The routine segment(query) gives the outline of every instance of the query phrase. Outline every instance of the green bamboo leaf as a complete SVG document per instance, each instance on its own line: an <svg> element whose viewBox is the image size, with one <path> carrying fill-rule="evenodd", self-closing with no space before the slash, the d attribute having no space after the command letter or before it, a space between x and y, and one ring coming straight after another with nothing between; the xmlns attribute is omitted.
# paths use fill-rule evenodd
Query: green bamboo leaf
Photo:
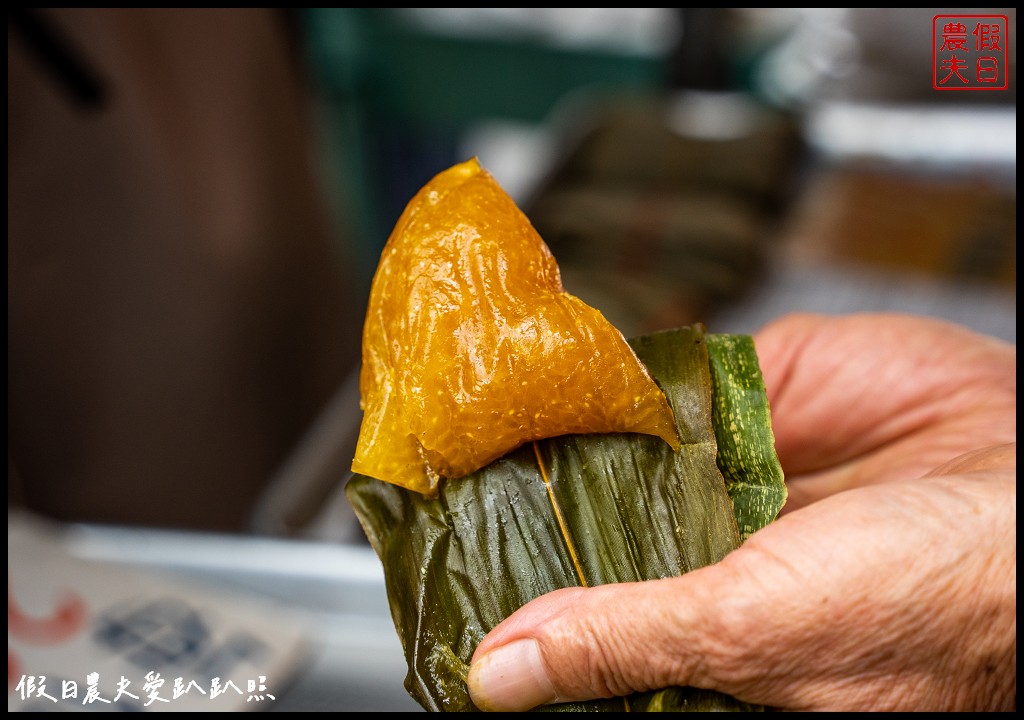
<svg viewBox="0 0 1024 720"><path fill-rule="evenodd" d="M470 657L485 633L525 603L557 588L671 577L718 561L741 543L734 510L719 467L708 346L701 328L685 328L637 338L632 345L667 395L677 420L682 446L677 453L659 438L634 434L561 436L522 447L478 472L456 481L442 481L438 497L430 500L403 488L356 475L345 488L371 543L383 563L393 618L409 663L406 686L411 695L429 710L475 710L464 685ZM672 688L618 699L553 706L546 710L749 710L755 708L718 693L690 688ZM731 393L733 385L725 382L722 391Z"/></svg>
<svg viewBox="0 0 1024 720"><path fill-rule="evenodd" d="M718 465L725 479L727 489L734 506L738 526L743 540L775 519L785 502L787 495L782 469L775 450L768 400L753 341L750 336L709 334L707 340L709 353L714 409L713 415L718 448Z"/></svg>

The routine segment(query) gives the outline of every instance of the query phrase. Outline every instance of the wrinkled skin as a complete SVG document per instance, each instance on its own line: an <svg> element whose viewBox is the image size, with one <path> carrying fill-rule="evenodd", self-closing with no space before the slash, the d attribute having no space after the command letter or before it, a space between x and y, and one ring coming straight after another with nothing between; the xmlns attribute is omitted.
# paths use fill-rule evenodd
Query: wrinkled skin
<svg viewBox="0 0 1024 720"><path fill-rule="evenodd" d="M602 697L675 685L693 685L722 691L748 701L793 710L1008 710L1016 707L1016 349L1012 346L939 321L890 315L831 318L802 315L785 317L754 336L772 406L773 426L791 497L783 515L718 564L674 579L553 592L528 604L489 634L475 654L468 684L475 701L486 709L516 710L551 701Z"/></svg>

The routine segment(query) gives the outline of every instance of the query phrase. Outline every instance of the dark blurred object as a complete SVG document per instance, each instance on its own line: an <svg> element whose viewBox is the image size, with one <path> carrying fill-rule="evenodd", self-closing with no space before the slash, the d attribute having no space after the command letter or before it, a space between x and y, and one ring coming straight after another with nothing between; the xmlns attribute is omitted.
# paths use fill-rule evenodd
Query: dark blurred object
<svg viewBox="0 0 1024 720"><path fill-rule="evenodd" d="M103 81L98 77L94 70L67 40L56 25L37 8L13 8L8 11L10 29L19 36L27 52L35 56L41 67L49 72L54 82L65 90L72 100L84 107L100 107L105 99L106 91Z"/></svg>
<svg viewBox="0 0 1024 720"><path fill-rule="evenodd" d="M727 91L735 89L732 64L733 48L731 8L676 8L680 18L681 32L674 48L667 62L669 86L675 89L718 91Z"/></svg>
<svg viewBox="0 0 1024 720"><path fill-rule="evenodd" d="M8 424L10 495L38 512L61 519L233 530L244 529L255 501L295 443L357 362L362 299L346 285L344 252L332 240L314 178L299 69L293 64L282 16L273 10L44 9L9 17ZM84 107L68 89L69 67L83 69L103 87L103 103ZM55 54L75 61L55 74Z"/></svg>
<svg viewBox="0 0 1024 720"><path fill-rule="evenodd" d="M765 258L774 224L788 204L801 148L797 124L784 113L760 105L740 93L687 93L665 96L618 96L568 112L562 123L579 137L530 203L526 212L559 261L567 288L600 309L628 336L701 321L711 308L736 296L750 283Z"/></svg>

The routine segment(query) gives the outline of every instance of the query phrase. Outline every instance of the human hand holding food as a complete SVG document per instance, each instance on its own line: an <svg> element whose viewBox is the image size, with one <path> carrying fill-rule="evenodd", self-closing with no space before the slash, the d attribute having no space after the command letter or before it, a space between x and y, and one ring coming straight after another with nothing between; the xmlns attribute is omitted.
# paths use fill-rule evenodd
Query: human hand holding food
<svg viewBox="0 0 1024 720"><path fill-rule="evenodd" d="M473 701L482 708L516 710L548 702L627 694L632 691L679 685L713 688L751 702L792 709L1009 709L1015 706L1016 525L1015 492L1016 347L938 321L895 316L793 317L775 322L755 338L772 406L774 431L792 497L785 516L754 535L720 563L672 579L555 591L530 603L495 628L477 648L468 681Z"/></svg>

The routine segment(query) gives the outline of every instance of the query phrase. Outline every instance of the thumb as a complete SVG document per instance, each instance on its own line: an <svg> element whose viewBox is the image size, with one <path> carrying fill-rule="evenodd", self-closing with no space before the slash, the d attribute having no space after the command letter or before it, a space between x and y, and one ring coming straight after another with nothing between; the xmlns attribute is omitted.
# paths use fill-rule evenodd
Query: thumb
<svg viewBox="0 0 1024 720"><path fill-rule="evenodd" d="M495 628L476 649L468 676L468 688L474 703L481 709L496 711L522 711L542 704L616 696L679 685L708 686L713 659L732 643L718 644L727 635L731 601L721 599L738 597L731 587L738 586L727 566L720 564L677 577L651 581L558 590L532 601Z"/></svg>

